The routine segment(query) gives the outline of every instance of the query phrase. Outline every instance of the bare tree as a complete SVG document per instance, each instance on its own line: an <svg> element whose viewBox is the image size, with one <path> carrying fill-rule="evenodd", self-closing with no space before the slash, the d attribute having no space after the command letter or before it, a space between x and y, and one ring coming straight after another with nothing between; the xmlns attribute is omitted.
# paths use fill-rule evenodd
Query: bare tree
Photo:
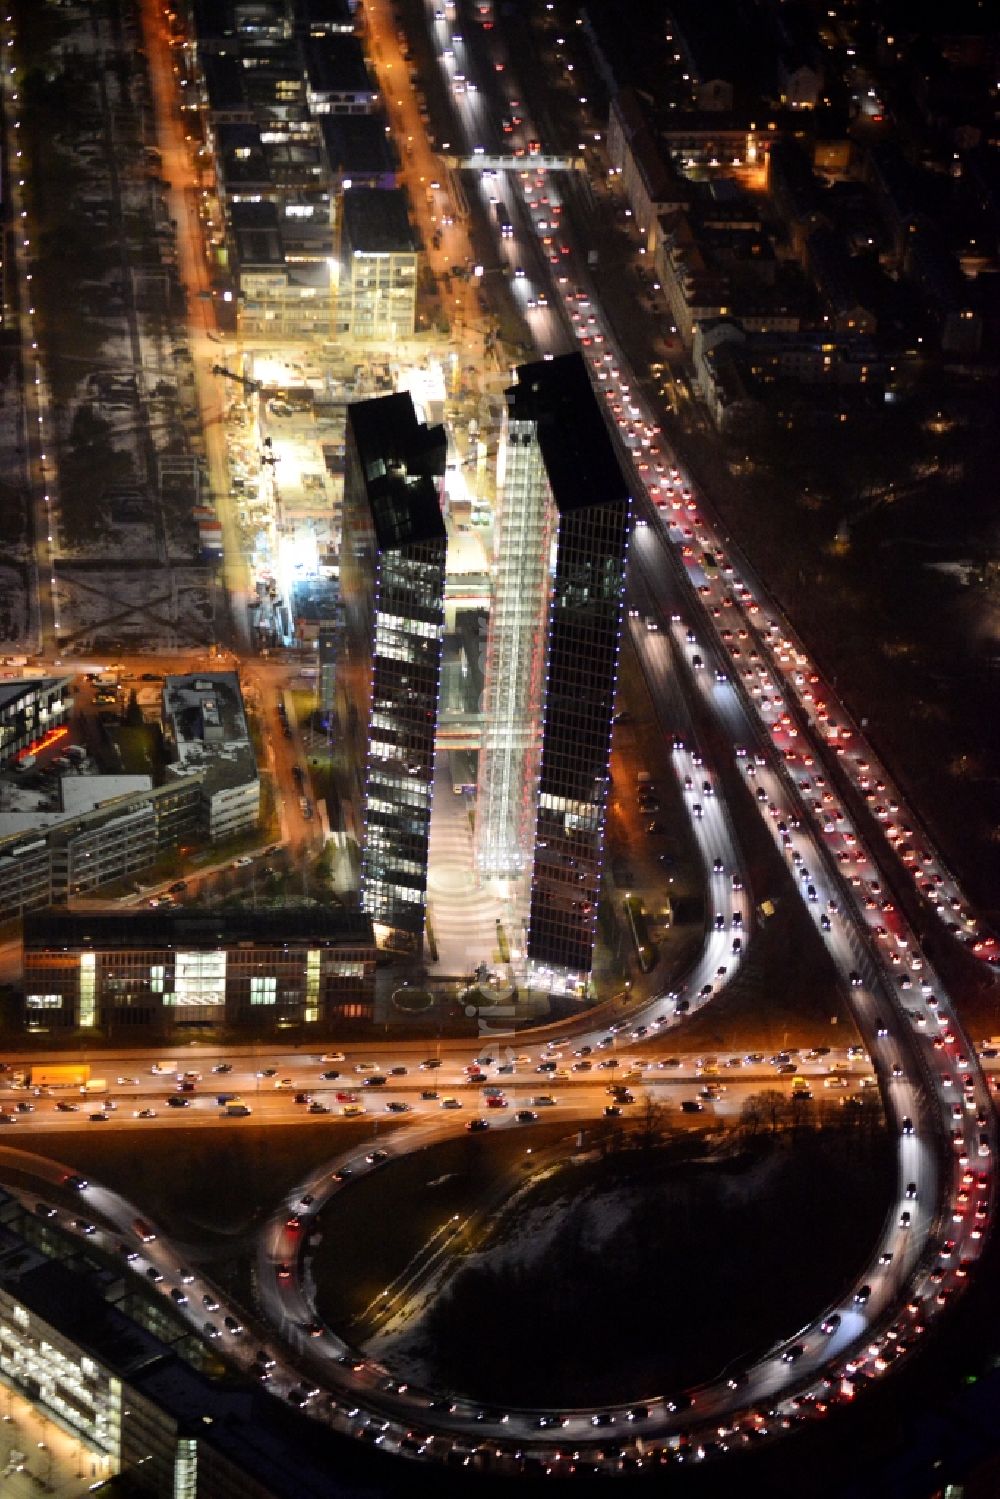
<svg viewBox="0 0 1000 1499"><path fill-rule="evenodd" d="M666 1131L667 1114L663 1104L658 1102L648 1090L644 1096L643 1106L636 1133L636 1143L640 1149L649 1151L662 1144Z"/></svg>
<svg viewBox="0 0 1000 1499"><path fill-rule="evenodd" d="M790 1110L789 1102L786 1094L776 1089L766 1089L757 1095L764 1118L767 1122L772 1136L777 1135L780 1129L784 1128L789 1120Z"/></svg>
<svg viewBox="0 0 1000 1499"><path fill-rule="evenodd" d="M756 1138L764 1125L764 1114L761 1104L761 1095L755 1093L747 1096L742 1105L740 1116L740 1128L751 1139Z"/></svg>

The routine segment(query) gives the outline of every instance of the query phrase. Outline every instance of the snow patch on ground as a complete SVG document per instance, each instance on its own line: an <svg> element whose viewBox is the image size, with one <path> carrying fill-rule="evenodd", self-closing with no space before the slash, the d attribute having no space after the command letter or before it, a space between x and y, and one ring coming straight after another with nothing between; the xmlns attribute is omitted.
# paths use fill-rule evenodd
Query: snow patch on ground
<svg viewBox="0 0 1000 1499"><path fill-rule="evenodd" d="M589 1250L600 1252L628 1222L634 1212L649 1203L648 1189L638 1183L626 1183L582 1195L569 1195L521 1212L515 1204L506 1216L502 1240L462 1261L462 1265L508 1266L517 1262L530 1267L549 1256L571 1212L581 1215L581 1243ZM426 1340L425 1314L421 1313L405 1328L374 1337L367 1346L367 1353L416 1385L432 1385L436 1374L433 1353ZM721 1171L719 1188L733 1206L757 1195L777 1164L777 1156L768 1153L743 1171ZM677 1184L663 1184L667 1197L677 1189Z"/></svg>
<svg viewBox="0 0 1000 1499"><path fill-rule="evenodd" d="M636 1188L623 1186L586 1198L564 1197L521 1213L515 1209L507 1218L502 1241L485 1250L466 1257L461 1265L498 1266L516 1263L533 1265L547 1257L563 1229L567 1215L574 1210L584 1213L583 1242L589 1248L599 1250L628 1219L636 1204ZM433 1368L425 1338L424 1317L422 1313L406 1329L374 1337L366 1347L367 1353L416 1384L430 1383Z"/></svg>

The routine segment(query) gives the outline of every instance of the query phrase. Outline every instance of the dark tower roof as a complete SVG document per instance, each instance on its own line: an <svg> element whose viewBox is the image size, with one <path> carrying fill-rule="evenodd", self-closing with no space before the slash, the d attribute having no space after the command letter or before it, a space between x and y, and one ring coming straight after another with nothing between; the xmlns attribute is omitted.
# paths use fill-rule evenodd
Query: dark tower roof
<svg viewBox="0 0 1000 1499"><path fill-rule="evenodd" d="M447 441L443 426L428 427L417 420L411 397L405 392L350 404L347 416L366 484L366 492L377 543L381 551L420 542L446 540L446 532L439 497L439 485L445 470Z"/></svg>
<svg viewBox="0 0 1000 1499"><path fill-rule="evenodd" d="M554 359L517 367L518 383L506 391L511 419L533 421L556 507L560 513L629 500L629 490L600 405L591 385L583 355L573 352Z"/></svg>

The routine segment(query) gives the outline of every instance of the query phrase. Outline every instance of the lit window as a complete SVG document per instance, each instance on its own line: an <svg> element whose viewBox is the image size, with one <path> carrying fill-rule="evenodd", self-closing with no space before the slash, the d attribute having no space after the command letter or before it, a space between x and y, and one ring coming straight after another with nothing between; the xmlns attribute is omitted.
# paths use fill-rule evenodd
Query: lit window
<svg viewBox="0 0 1000 1499"><path fill-rule="evenodd" d="M276 1003L276 976L252 976L250 982L250 1000L252 1005L271 1005Z"/></svg>
<svg viewBox="0 0 1000 1499"><path fill-rule="evenodd" d="M80 957L79 1010L78 1022L81 1028L94 1026L96 1019L96 1000L95 996L96 974L96 955L92 952L85 952Z"/></svg>

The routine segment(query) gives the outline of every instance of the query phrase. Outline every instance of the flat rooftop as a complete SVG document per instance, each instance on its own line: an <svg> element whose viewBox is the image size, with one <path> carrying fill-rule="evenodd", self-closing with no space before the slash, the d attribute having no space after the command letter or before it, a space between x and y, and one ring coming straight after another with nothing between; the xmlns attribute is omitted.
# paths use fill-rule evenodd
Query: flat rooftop
<svg viewBox="0 0 1000 1499"><path fill-rule="evenodd" d="M357 115L329 114L320 117L319 123L325 154L331 172L347 176L351 174L394 173L398 168L398 159L387 129L388 121L383 111Z"/></svg>
<svg viewBox="0 0 1000 1499"><path fill-rule="evenodd" d="M345 192L343 196L343 233L344 251L348 258L354 252L371 254L417 253L418 246L408 215L405 189L382 189L361 187Z"/></svg>
<svg viewBox="0 0 1000 1499"><path fill-rule="evenodd" d="M237 784L257 777L256 761L249 735L238 675L231 672L208 674L201 672L165 678L163 692L163 723L177 758L168 768L168 776L176 777L188 770L201 769L208 771L210 783Z"/></svg>
<svg viewBox="0 0 1000 1499"><path fill-rule="evenodd" d="M356 36L328 32L322 35L308 37L304 45L305 69L309 87L315 94L355 94L376 92L368 69L362 44Z"/></svg>
<svg viewBox="0 0 1000 1499"><path fill-rule="evenodd" d="M615 449L601 405L594 392L582 354L574 353L517 367L517 384L505 392L511 419L533 421L556 507L561 513L627 501L631 491Z"/></svg>
<svg viewBox="0 0 1000 1499"><path fill-rule="evenodd" d="M0 794L0 838L35 831L44 834L63 823L109 805L119 799L139 795L152 789L152 779L147 775L97 775L66 772L52 790L21 786L10 780L4 782ZM58 805L52 806L53 793L58 796Z"/></svg>
<svg viewBox="0 0 1000 1499"><path fill-rule="evenodd" d="M371 920L365 913L340 907L312 906L300 909L269 910L254 908L231 908L212 914L180 909L154 910L75 912L56 910L28 913L24 919L24 950L78 949L109 950L143 947L148 949L169 948L215 949L231 945L363 946L374 946Z"/></svg>
<svg viewBox="0 0 1000 1499"><path fill-rule="evenodd" d="M439 498L439 486L444 474L447 442L443 426L429 427L417 420L412 400L408 393L398 393L350 404L347 409L347 424L353 435L366 485L366 495L379 548L389 550L424 541L446 541L446 531Z"/></svg>
<svg viewBox="0 0 1000 1499"><path fill-rule="evenodd" d="M56 677L20 678L9 680L0 680L0 711L36 693L41 694L72 685L73 678L70 676Z"/></svg>

